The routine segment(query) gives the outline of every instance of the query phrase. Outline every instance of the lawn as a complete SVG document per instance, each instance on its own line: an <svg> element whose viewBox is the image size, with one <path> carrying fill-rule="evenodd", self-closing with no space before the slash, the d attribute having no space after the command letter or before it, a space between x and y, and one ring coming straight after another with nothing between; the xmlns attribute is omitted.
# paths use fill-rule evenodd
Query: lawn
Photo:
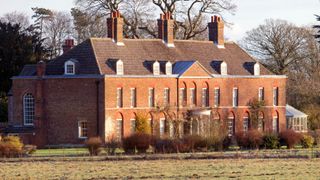
<svg viewBox="0 0 320 180"><path fill-rule="evenodd" d="M120 179L177 179L186 179L190 178L211 179L215 178L226 179L234 178L247 179L319 179L320 175L319 165L320 159L225 159L223 160L163 160L141 161L61 161L53 161L17 162L12 162L0 163L0 177L4 179Z"/></svg>

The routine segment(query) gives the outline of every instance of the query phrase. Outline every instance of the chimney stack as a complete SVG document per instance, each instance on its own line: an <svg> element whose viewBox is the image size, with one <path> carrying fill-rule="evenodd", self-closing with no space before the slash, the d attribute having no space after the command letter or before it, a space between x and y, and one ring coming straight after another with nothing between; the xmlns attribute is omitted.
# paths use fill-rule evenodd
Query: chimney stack
<svg viewBox="0 0 320 180"><path fill-rule="evenodd" d="M107 31L108 37L109 38L110 38L118 45L124 45L123 42L123 19L121 16L120 12L118 10L111 12L110 18L107 19L108 33Z"/></svg>
<svg viewBox="0 0 320 180"><path fill-rule="evenodd" d="M36 66L36 70L38 78L39 77L43 77L45 75L46 67L46 63L42 60L38 62Z"/></svg>
<svg viewBox="0 0 320 180"><path fill-rule="evenodd" d="M166 14L160 14L160 19L158 19L158 38L163 40L164 44L165 42L168 47L174 47L174 33L173 35L174 22L171 17L171 13L169 12L164 13Z"/></svg>
<svg viewBox="0 0 320 180"><path fill-rule="evenodd" d="M64 54L74 47L74 40L72 39L66 39L64 45L62 46L63 50L63 54Z"/></svg>
<svg viewBox="0 0 320 180"><path fill-rule="evenodd" d="M213 16L211 17L211 21L212 22L208 23L209 33L209 40L214 42L219 48L224 48L224 23L221 17L217 16Z"/></svg>

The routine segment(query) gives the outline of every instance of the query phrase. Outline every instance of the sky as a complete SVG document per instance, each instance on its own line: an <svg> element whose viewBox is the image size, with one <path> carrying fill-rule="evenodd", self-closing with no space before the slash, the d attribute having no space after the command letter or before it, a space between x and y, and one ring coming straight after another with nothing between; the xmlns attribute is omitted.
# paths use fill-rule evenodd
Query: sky
<svg viewBox="0 0 320 180"><path fill-rule="evenodd" d="M236 41L244 37L246 32L264 23L264 20L270 18L279 19L283 19L300 26L309 26L317 23L314 14L320 14L320 0L234 0L237 6L237 10L234 15L224 14L227 21L233 24L231 27L226 27L225 32L225 37L230 40ZM74 6L74 0L0 0L0 16L6 13L16 11L24 12L31 16L32 12L31 7L41 7L55 10L68 11Z"/></svg>

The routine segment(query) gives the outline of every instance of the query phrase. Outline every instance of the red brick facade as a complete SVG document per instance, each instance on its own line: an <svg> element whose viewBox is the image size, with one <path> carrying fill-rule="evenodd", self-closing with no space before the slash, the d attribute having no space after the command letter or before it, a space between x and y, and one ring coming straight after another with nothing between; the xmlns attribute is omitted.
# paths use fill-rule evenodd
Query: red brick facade
<svg viewBox="0 0 320 180"><path fill-rule="evenodd" d="M286 76L275 76L261 65L259 75L252 74L252 65L257 63L234 43L223 43L223 27L210 27L217 29L209 32L214 33L219 44L215 44L210 41L173 41L172 27L162 26L160 38L170 38L165 41L157 40L122 40L121 25L116 24L123 21L118 11L108 20L110 29L109 34L112 39L107 38L101 39L90 39L69 50L56 59L46 64L41 62L35 67L26 66L21 74L13 78L12 94L9 112L11 114L9 122L10 127L20 128L27 131L11 132L21 134L26 142L40 146L66 144L82 144L86 138L79 138L79 122L86 122L86 137L99 136L106 141L117 133L117 119L122 119L123 125L123 136L128 136L131 132L131 120L140 112L148 113L153 122L157 122L161 118L165 118L164 114L150 113L154 109L149 107L149 88L154 88L154 100L156 105L163 105L165 88L170 89L170 106L174 114L179 117L183 117L183 113L191 109L203 109L202 101L202 94L203 88L207 89L209 106L204 108L208 110L217 111L222 121L226 121L228 116L233 113L235 120L235 132L243 131L243 118L246 113L250 113L249 101L258 97L259 88L263 88L265 105L262 112L264 120L264 131L273 131L273 125L272 120L274 116L278 116L278 130L282 132L286 127L285 107L286 103L285 93L286 85ZM24 121L24 97L27 93L33 95L35 106L35 115L32 126L25 126ZM66 62L74 63L74 74L70 75L65 74ZM220 89L220 102L218 107L214 106L215 87ZM122 88L122 107L117 107L117 88ZM131 88L136 88L136 107L131 107ZM233 107L233 88L238 88L238 105ZM116 63L120 58L123 63L123 74L117 74ZM228 64L227 75L220 73L221 69L220 65L222 61ZM186 92L185 102L179 102L180 88L184 88ZM278 88L278 104L274 106L273 101L273 94L274 88ZM190 87L195 89L195 105L191 104ZM167 73L164 65L167 61L172 63L172 73ZM160 61L159 74L154 74L153 63ZM168 15L162 15L160 21L164 19L172 21ZM159 136L159 127L154 127L154 134ZM174 46L166 46L165 43L174 43Z"/></svg>

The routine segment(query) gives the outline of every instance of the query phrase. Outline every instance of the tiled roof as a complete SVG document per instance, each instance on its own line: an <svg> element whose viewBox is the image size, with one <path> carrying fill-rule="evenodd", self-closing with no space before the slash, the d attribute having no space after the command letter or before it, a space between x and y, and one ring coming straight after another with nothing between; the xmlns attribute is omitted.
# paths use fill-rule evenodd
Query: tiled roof
<svg viewBox="0 0 320 180"><path fill-rule="evenodd" d="M210 41L180 40L174 40L174 47L168 47L159 39L124 39L124 46L118 46L109 38L91 38L78 45L65 54L47 63L46 75L62 75L64 72L64 62L71 59L77 60L79 63L77 66L77 74L105 74L112 75L116 74L114 62L119 59L123 60L124 72L125 75L152 75L152 63L155 61L159 61L162 75L164 72L165 62L170 61L174 67L180 66L179 62L184 61L184 62L197 61L210 73L215 74L219 74L220 72L219 66L223 60L228 64L228 74L233 75L252 75L251 65L255 63L255 61L235 43L226 43L224 48L219 48ZM262 66L260 75L271 75L272 73Z"/></svg>
<svg viewBox="0 0 320 180"><path fill-rule="evenodd" d="M36 75L36 65L34 64L27 64L29 65L25 65L19 75L20 76L32 76Z"/></svg>

